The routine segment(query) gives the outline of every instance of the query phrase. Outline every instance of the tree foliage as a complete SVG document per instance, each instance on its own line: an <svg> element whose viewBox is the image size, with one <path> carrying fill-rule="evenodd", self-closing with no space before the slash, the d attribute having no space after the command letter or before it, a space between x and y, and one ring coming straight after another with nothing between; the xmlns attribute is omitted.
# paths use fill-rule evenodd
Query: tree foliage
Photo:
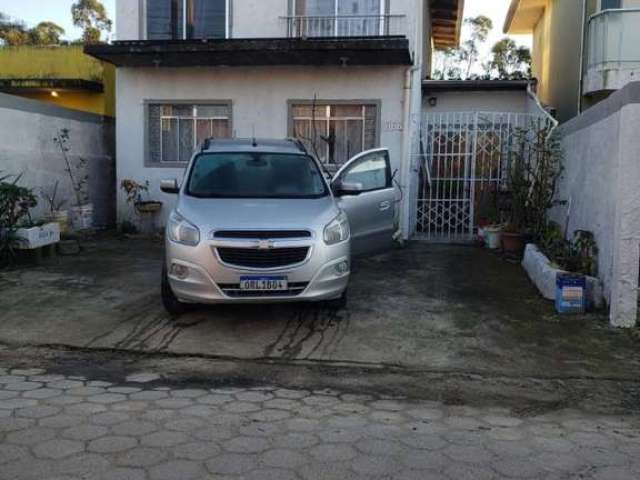
<svg viewBox="0 0 640 480"><path fill-rule="evenodd" d="M493 47L489 58L482 65L482 73L476 73L476 68L480 59L481 51L493 28L493 23L489 17L481 16L464 19L465 39L459 48L450 48L438 51L435 57L433 78L441 80L503 79L512 79L529 78L531 74L531 57L529 49L518 45L510 38L506 38L496 43Z"/></svg>
<svg viewBox="0 0 640 480"><path fill-rule="evenodd" d="M0 12L0 42L5 45L10 46L33 45L47 46L48 45L57 45L61 43L61 38L65 32L63 28L53 22L47 21L41 22L33 28L29 29L24 22L13 19L7 15Z"/></svg>
<svg viewBox="0 0 640 480"><path fill-rule="evenodd" d="M106 9L100 0L77 0L71 7L72 18L74 26L81 28L83 31L83 41L88 44L100 42L103 32L106 33L110 32L112 27L112 22L108 17Z"/></svg>
<svg viewBox="0 0 640 480"><path fill-rule="evenodd" d="M529 78L531 75L531 54L529 49L525 47L519 46L511 38L504 38L495 44L491 51L491 59L488 65L489 73L493 76L503 79L516 79Z"/></svg>
<svg viewBox="0 0 640 480"><path fill-rule="evenodd" d="M32 44L37 45L56 45L61 43L61 37L65 34L65 30L60 26L53 22L45 21L41 22L29 31L29 36Z"/></svg>

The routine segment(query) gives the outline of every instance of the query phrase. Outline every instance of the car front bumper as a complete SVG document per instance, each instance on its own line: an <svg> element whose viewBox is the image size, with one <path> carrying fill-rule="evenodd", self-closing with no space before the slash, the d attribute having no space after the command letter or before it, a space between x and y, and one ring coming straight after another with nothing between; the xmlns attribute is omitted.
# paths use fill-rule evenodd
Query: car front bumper
<svg viewBox="0 0 640 480"><path fill-rule="evenodd" d="M338 299L347 288L350 274L350 245L348 241L329 246L317 241L308 244L310 252L305 262L289 267L268 269L255 269L228 265L222 262L215 250L218 245L214 242L201 242L197 247L190 247L166 240L166 260L170 286L178 299L188 303L268 303L318 301ZM255 292L239 291L238 287L242 276L282 276L287 278L290 288L295 287L296 291L278 292ZM337 266L345 263L349 266L345 273L338 272ZM182 267L180 276L176 275L174 265Z"/></svg>

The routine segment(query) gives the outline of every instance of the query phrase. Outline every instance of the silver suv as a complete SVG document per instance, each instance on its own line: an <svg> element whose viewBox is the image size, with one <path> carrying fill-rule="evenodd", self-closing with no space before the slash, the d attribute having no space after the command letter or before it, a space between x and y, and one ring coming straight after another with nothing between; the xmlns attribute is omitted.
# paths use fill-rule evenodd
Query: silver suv
<svg viewBox="0 0 640 480"><path fill-rule="evenodd" d="M346 293L351 267L351 255L377 252L389 247L394 233L396 198L387 148L362 152L346 163L331 179L321 164L309 154L301 142L294 140L205 140L201 150L194 155L187 167L182 185L175 179L161 181L162 192L179 195L176 207L171 213L166 228L166 257L162 278L162 300L171 315L180 315L189 303L245 303L311 301L327 301L337 308L346 305Z"/></svg>

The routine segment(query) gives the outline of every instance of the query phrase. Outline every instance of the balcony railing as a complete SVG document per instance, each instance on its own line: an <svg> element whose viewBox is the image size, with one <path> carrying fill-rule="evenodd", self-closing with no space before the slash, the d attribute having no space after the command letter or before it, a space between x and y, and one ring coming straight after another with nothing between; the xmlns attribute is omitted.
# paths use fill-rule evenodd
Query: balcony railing
<svg viewBox="0 0 640 480"><path fill-rule="evenodd" d="M621 9L617 10L606 10L591 17L589 24L589 41L588 68L592 68L604 70L611 69L623 69L628 67L637 68L640 64L640 9Z"/></svg>
<svg viewBox="0 0 640 480"><path fill-rule="evenodd" d="M343 15L339 16L300 16L282 17L286 27L286 35L290 38L346 37L369 37L406 35L405 15Z"/></svg>

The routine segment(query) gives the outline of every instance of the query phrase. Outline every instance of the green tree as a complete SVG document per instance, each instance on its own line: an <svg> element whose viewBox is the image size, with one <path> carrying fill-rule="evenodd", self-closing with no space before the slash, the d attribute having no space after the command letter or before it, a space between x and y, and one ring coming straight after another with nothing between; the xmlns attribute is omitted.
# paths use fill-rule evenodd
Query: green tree
<svg viewBox="0 0 640 480"><path fill-rule="evenodd" d="M480 16L467 18L464 22L466 39L459 48L450 48L439 51L436 55L435 59L436 67L432 78L445 80L460 79L468 79L473 77L472 71L479 59L481 48L486 41L493 28L493 23L491 19L481 14Z"/></svg>
<svg viewBox="0 0 640 480"><path fill-rule="evenodd" d="M46 22L41 22L35 27L29 30L30 43L37 45L59 45L61 40L61 36L65 34L65 30L61 27L53 22L45 21Z"/></svg>
<svg viewBox="0 0 640 480"><path fill-rule="evenodd" d="M21 21L13 19L0 11L0 43L9 46L17 46L30 43L30 39L25 24Z"/></svg>
<svg viewBox="0 0 640 480"><path fill-rule="evenodd" d="M530 51L527 47L519 46L511 38L504 38L495 44L491 51L491 58L486 68L489 72L491 78L506 79L525 79L531 77L531 55Z"/></svg>
<svg viewBox="0 0 640 480"><path fill-rule="evenodd" d="M465 19L465 23L470 29L470 35L468 39L463 42L459 55L461 61L464 65L465 72L465 78L470 78L472 70L478 60L480 53L480 48L486 41L490 33L493 29L493 23L491 19L485 16L481 15L479 16Z"/></svg>
<svg viewBox="0 0 640 480"><path fill-rule="evenodd" d="M107 12L103 4L98 0L77 0L71 7L72 18L74 26L78 27L83 29L83 41L88 44L93 43L100 43L103 32L107 33L111 31L112 26L112 22L108 17Z"/></svg>

